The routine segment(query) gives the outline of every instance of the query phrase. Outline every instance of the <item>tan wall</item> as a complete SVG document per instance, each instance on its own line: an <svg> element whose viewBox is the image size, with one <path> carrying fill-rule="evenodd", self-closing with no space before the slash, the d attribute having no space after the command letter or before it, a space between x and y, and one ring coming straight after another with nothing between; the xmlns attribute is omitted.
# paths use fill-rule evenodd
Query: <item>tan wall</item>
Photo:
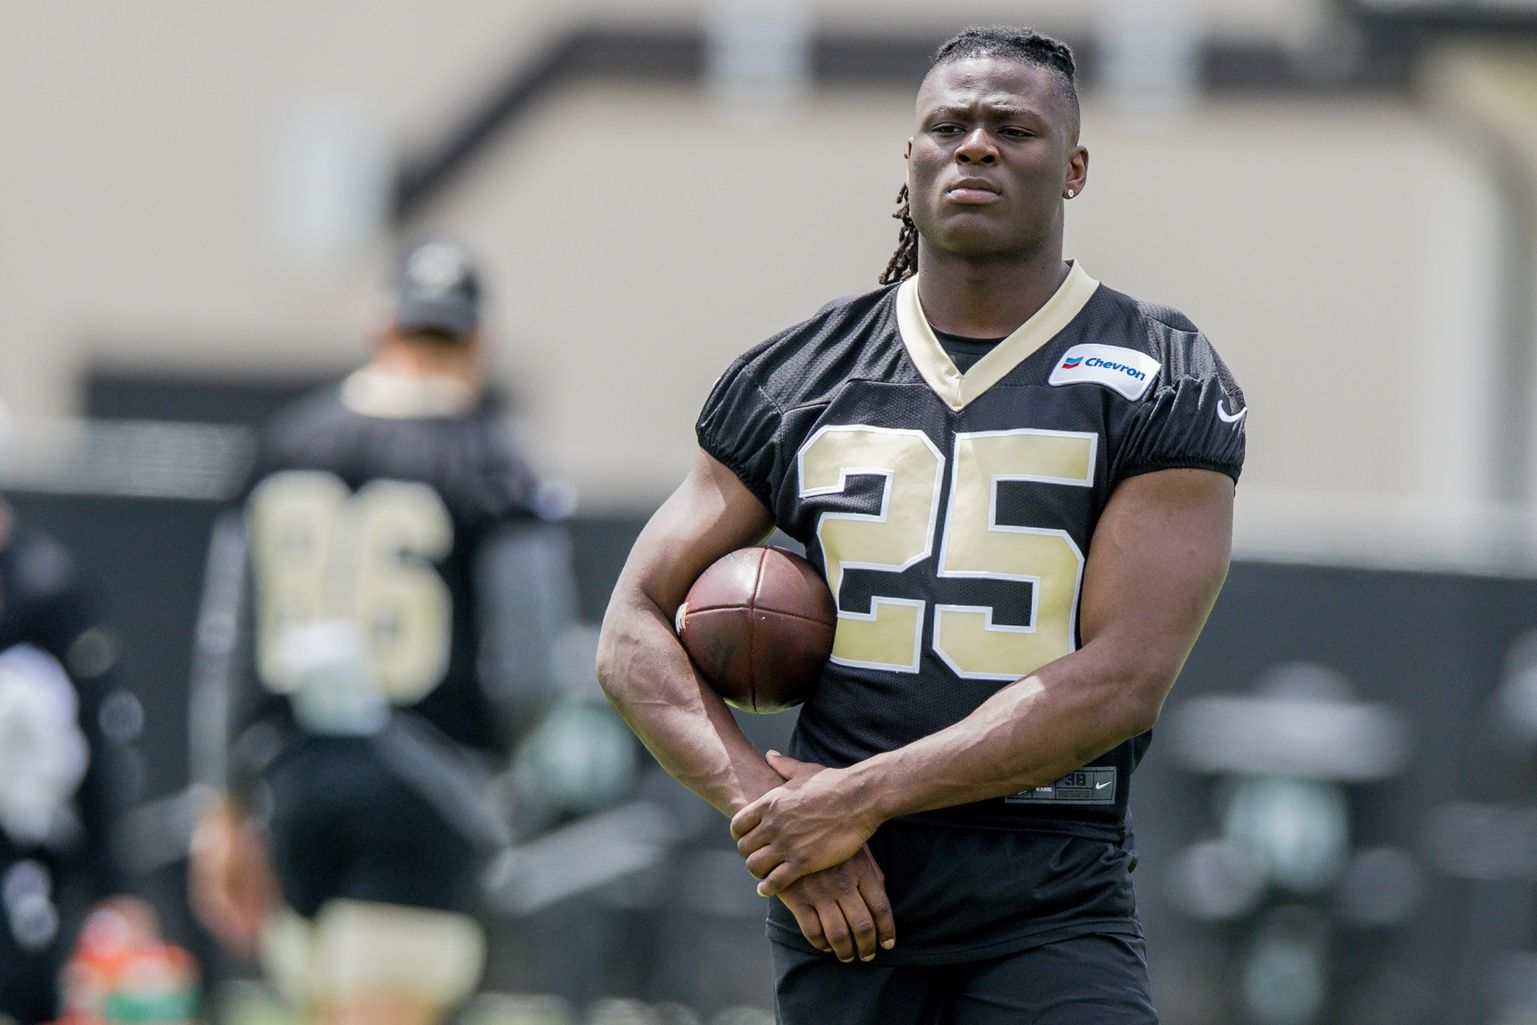
<svg viewBox="0 0 1537 1025"><path fill-rule="evenodd" d="M640 21L633 3L492 3L188 5L161 0L136 5L0 6L0 123L7 126L0 180L0 396L25 416L68 410L75 373L90 360L266 369L340 366L362 352L356 329L386 248L381 238L309 265L280 243L269 197L280 134L311 108L351 110L360 137L407 149L433 137L502 68L585 13ZM1330 100L1204 103L1158 112L1087 97L1085 138L1093 154L1089 191L1070 206L1069 251L1110 284L1182 307L1214 337L1254 402L1242 529L1274 532L1340 508L1426 507L1431 524L1473 524L1472 504L1493 472L1487 463L1495 193L1477 156L1406 102ZM907 89L820 92L778 105L752 106L681 88L589 85L551 96L430 211L430 222L475 243L492 266L506 374L552 467L574 479L590 506L645 506L665 492L687 464L692 417L709 383L735 352L835 295L870 288L895 239L889 214L912 110ZM1202 1L1183 8L1226 34L1294 37L1319 30L1322 5L1302 0L1237 5ZM818 20L846 25L927 19L929 4L828 0L808 6ZM1039 23L1072 36L1066 20L1088 31L1117 4L1035 4ZM644 18L692 19L711 6L700 0L647 5ZM1015 6L996 3L973 19L1007 18Z"/></svg>
<svg viewBox="0 0 1537 1025"><path fill-rule="evenodd" d="M1088 104L1085 138L1092 155L1089 189L1069 206L1069 251L1110 284L1182 307L1216 339L1254 401L1253 488L1398 494L1478 486L1478 467L1449 456L1477 448L1484 377L1475 369L1444 383L1444 367L1426 361L1454 335L1465 353L1487 344L1489 196L1477 169L1406 108L1312 103L1208 106L1158 115ZM910 99L903 95L820 94L803 106L743 116L692 92L630 89L577 91L550 105L439 212L439 220L521 264L506 300L519 340L508 350L526 378L538 381L535 415L557 429L549 441L595 499L658 490L685 465L692 414L709 383L734 353L834 296L871 287L895 240L889 204L902 175L901 147L911 123ZM1438 390L1448 423L1420 417L1424 392ZM624 153L622 170L606 156Z"/></svg>
<svg viewBox="0 0 1537 1025"><path fill-rule="evenodd" d="M1422 68L1423 89L1444 124L1461 132L1468 143L1500 151L1504 159L1519 163L1523 171L1518 179L1506 183L1505 192L1520 197L1527 211L1537 211L1537 47L1528 42L1480 44L1456 42L1439 48ZM1537 439L1529 438L1515 448L1525 462L1503 470L1522 474L1528 482L1537 480ZM1537 322L1523 325L1530 345L1537 348ZM1524 283L1528 296L1537 295L1537 278L1528 277ZM1528 402L1537 409L1537 399L1531 398L1533 382L1528 382ZM1531 227L1530 218L1512 223ZM1527 246L1537 249L1537 240L1526 239Z"/></svg>

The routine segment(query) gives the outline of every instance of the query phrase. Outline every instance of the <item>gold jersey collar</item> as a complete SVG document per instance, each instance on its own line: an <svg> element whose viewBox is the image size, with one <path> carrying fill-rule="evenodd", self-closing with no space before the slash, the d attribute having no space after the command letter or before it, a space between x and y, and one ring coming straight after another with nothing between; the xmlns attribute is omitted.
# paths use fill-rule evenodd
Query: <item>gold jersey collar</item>
<svg viewBox="0 0 1537 1025"><path fill-rule="evenodd" d="M445 375L417 375L404 373L370 364L352 373L341 385L342 403L353 412L377 418L406 419L449 417L461 415L473 408L476 402L475 393L461 381Z"/></svg>
<svg viewBox="0 0 1537 1025"><path fill-rule="evenodd" d="M953 410L958 412L998 382L1023 361L1058 334L1081 311L1100 284L1073 261L1067 276L1052 297L1032 316L985 355L965 375L960 372L936 338L921 306L916 275L899 286L895 300L899 333L909 357L932 390Z"/></svg>

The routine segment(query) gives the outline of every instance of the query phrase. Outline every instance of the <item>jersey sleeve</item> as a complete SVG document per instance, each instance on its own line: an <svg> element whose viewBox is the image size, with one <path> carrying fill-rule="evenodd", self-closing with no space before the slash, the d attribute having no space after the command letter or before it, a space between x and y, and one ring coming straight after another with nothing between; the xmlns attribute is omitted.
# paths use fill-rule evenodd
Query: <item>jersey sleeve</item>
<svg viewBox="0 0 1537 1025"><path fill-rule="evenodd" d="M255 665L254 614L245 527L240 511L232 508L223 512L211 530L195 636L189 702L190 751L195 782L232 792L239 800L248 796L261 767L256 753L263 745L251 742L260 725L281 713L284 704L260 684Z"/></svg>
<svg viewBox="0 0 1537 1025"><path fill-rule="evenodd" d="M529 734L559 697L558 648L560 637L578 621L570 536L564 523L527 520L510 522L483 540L477 547L473 573L477 591L481 641L478 670L481 687L499 720L500 743L510 747Z"/></svg>
<svg viewBox="0 0 1537 1025"><path fill-rule="evenodd" d="M1237 482L1245 460L1247 408L1242 391L1224 365L1208 350L1212 363L1204 373L1182 375L1151 390L1132 411L1110 471L1114 481L1153 471L1180 468L1197 468L1222 472Z"/></svg>
<svg viewBox="0 0 1537 1025"><path fill-rule="evenodd" d="M730 469L766 507L773 508L772 489L773 470L777 462L782 415L778 406L758 382L746 360L742 358L733 363L715 385L705 403L696 426L696 434L701 448Z"/></svg>

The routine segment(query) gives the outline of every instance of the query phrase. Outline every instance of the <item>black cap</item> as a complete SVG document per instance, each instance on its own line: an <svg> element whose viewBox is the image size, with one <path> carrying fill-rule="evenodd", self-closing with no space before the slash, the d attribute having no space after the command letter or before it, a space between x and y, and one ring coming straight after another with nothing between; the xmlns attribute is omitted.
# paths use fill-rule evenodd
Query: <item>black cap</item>
<svg viewBox="0 0 1537 1025"><path fill-rule="evenodd" d="M480 287L473 263L467 253L455 243L441 239L428 239L413 244L402 251L397 262L394 279L395 327L403 333L429 331L457 338L468 336L477 329L480 318Z"/></svg>

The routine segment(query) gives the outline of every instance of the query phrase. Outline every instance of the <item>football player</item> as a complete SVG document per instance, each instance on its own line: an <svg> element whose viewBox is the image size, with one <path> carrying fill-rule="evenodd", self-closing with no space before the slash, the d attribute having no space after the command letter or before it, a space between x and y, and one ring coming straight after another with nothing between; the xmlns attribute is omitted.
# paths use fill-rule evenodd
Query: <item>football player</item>
<svg viewBox="0 0 1537 1025"><path fill-rule="evenodd" d="M10 1018L23 1025L51 1020L58 1014L60 972L91 909L109 910L139 940L154 936L154 914L134 889L121 855L118 824L136 784L131 744L143 723L139 701L117 681L118 643L72 555L46 534L19 522L8 505L0 501L0 1022Z"/></svg>
<svg viewBox="0 0 1537 1025"><path fill-rule="evenodd" d="M232 701L227 774L193 841L193 900L209 927L238 950L258 950L270 976L322 1022L421 1025L438 1020L477 985L486 946L475 912L483 857L505 838L486 800L484 773L538 718L553 695L550 643L573 617L574 595L565 528L549 519L548 495L484 395L480 281L464 250L434 238L410 247L399 258L389 313L368 365L277 415L265 431L237 515L215 535L204 615L204 716L220 706L220 666L249 665L249 687ZM248 651L231 649L219 624L248 623Z"/></svg>
<svg viewBox="0 0 1537 1025"><path fill-rule="evenodd" d="M1240 390L1207 339L1183 314L1100 285L1081 263L1063 261L1064 206L1082 195L1088 177L1070 49L1030 30L970 29L943 44L919 89L901 204L902 242L877 291L837 301L736 359L712 390L697 424L699 451L689 476L643 530L609 604L598 667L606 692L667 770L723 811L761 894L781 897L769 914L780 1022L1146 1025L1155 1021L1131 882L1130 783L1162 704L1218 593L1228 567L1234 486L1244 458L1246 408ZM774 525L803 542L834 593L839 615L831 660L799 715L788 757L755 750L689 664L669 624L692 579L722 553L754 542ZM845 874L842 901L821 899L827 872Z"/></svg>

